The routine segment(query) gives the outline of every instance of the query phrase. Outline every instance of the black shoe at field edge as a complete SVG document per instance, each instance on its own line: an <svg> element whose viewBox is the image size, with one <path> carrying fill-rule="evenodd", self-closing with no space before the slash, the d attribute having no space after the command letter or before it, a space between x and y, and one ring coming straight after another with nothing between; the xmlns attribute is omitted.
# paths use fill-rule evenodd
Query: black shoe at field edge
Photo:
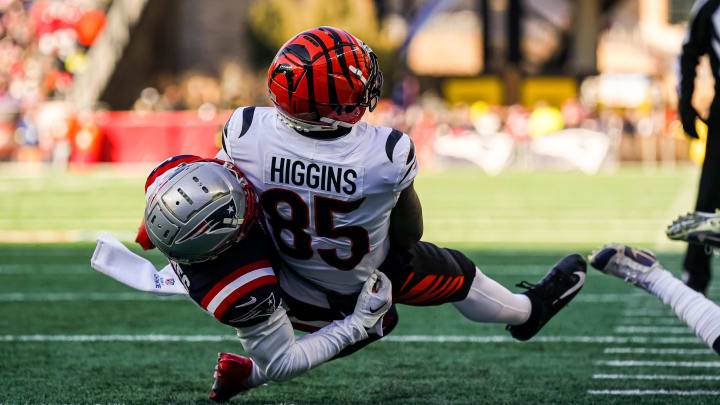
<svg viewBox="0 0 720 405"><path fill-rule="evenodd" d="M567 256L554 265L546 275L536 285L523 281L517 285L528 289L523 294L528 296L532 305L530 317L526 322L520 325L508 325L506 328L514 338L523 341L528 340L538 333L545 324L577 295L584 283L587 265L585 259L580 254L572 254Z"/></svg>

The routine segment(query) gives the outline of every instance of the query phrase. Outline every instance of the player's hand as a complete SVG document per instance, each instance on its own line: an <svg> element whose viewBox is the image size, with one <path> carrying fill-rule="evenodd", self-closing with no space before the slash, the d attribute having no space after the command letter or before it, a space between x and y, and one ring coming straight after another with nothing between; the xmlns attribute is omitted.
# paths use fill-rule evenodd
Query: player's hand
<svg viewBox="0 0 720 405"><path fill-rule="evenodd" d="M390 281L386 275L376 269L365 283L359 296L355 307L353 315L358 318L366 329L372 329L389 309L392 305L392 286Z"/></svg>
<svg viewBox="0 0 720 405"><path fill-rule="evenodd" d="M701 121L706 122L698 113L692 105L688 102L681 102L678 108L678 113L679 113L682 125L685 132L688 136L694 139L699 139L699 137L696 128L696 119L700 119Z"/></svg>

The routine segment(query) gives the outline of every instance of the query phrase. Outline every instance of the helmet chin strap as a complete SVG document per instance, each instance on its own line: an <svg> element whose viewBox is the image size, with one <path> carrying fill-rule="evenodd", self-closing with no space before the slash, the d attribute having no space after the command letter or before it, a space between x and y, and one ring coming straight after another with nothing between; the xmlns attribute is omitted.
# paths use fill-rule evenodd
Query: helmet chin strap
<svg viewBox="0 0 720 405"><path fill-rule="evenodd" d="M289 117L277 108L276 109L279 119L292 129L307 133L307 132L334 131L343 128L351 129L354 125L342 121L334 120L321 116L320 121L328 123L330 125L320 125L303 122Z"/></svg>

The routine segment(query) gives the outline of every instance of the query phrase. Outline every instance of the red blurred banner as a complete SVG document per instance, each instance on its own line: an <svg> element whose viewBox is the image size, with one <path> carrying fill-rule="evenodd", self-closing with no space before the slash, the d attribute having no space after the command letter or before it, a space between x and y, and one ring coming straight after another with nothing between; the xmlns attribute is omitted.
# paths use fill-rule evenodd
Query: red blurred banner
<svg viewBox="0 0 720 405"><path fill-rule="evenodd" d="M81 161L88 163L96 161L119 163L148 162L159 162L171 156L182 154L191 154L207 157L213 157L220 147L216 144L217 135L225 121L230 116L231 111L220 112L211 119L201 119L196 111L151 112L115 111L96 113L94 123L98 129L94 135L100 138L86 141L87 145L99 145L96 150L88 150L93 157L89 157L86 152L78 154L76 149L73 157L82 155Z"/></svg>

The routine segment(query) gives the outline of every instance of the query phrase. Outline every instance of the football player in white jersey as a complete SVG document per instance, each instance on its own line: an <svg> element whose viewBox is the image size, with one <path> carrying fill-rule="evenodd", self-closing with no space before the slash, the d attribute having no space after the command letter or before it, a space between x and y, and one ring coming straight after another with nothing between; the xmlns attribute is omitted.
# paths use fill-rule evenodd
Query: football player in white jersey
<svg viewBox="0 0 720 405"><path fill-rule="evenodd" d="M527 340L576 295L584 283L586 264L580 254L569 255L556 264L539 283L522 285L528 290L521 294L514 294L485 275L461 252L420 241L423 227L421 204L412 184L419 168L412 140L400 131L359 122L365 111L375 108L383 81L376 56L368 46L347 32L333 27L316 27L298 34L281 47L268 71L268 90L275 107L238 107L223 129L223 147L216 158L234 162L245 174L259 196L269 230L282 262L277 268L280 284L292 305L306 305L320 314L342 301L355 296L373 269L378 268L393 281L393 302L419 306L453 303L464 316L474 321L505 323L515 339Z"/></svg>

